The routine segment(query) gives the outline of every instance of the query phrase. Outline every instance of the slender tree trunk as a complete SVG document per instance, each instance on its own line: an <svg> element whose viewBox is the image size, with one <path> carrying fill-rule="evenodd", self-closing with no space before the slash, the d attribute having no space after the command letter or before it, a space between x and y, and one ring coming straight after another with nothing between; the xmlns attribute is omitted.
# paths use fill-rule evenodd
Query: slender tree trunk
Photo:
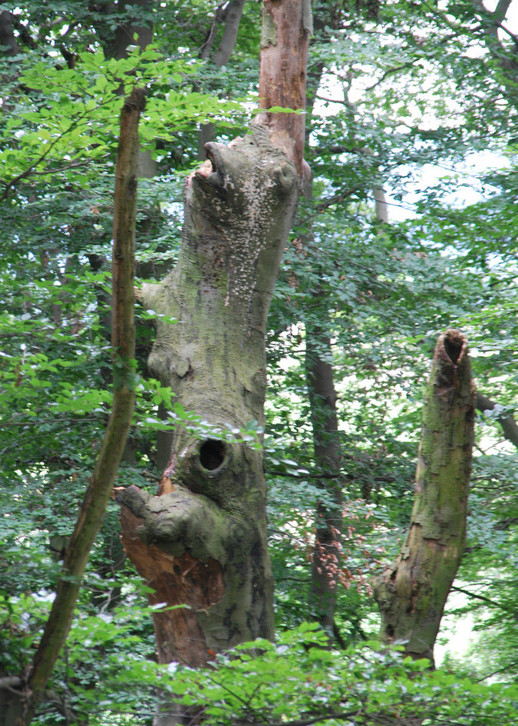
<svg viewBox="0 0 518 726"><path fill-rule="evenodd" d="M121 114L120 135L117 157L113 232L112 299L112 345L114 388L112 410L93 474L85 495L76 524L65 553L62 571L49 617L26 681L20 679L16 685L9 679L0 679L0 726L27 726L32 720L57 659L68 635L82 579L95 538L100 528L118 469L131 422L135 398L134 384L135 380L134 360L135 346L134 305L134 260L138 149L138 123L145 101L144 91L136 88L125 103Z"/></svg>
<svg viewBox="0 0 518 726"><path fill-rule="evenodd" d="M159 663L176 661L201 667L215 654L248 639L273 636L273 585L266 538L266 497L262 452L238 437L219 437L217 431L237 432L256 420L262 426L266 379L265 346L266 321L280 260L296 210L301 182L304 129L303 114L262 114L251 134L225 145L206 143L207 161L187 179L184 196L184 223L182 245L177 266L160 285L146 285L143 291L145 306L178 319L174 325L157 321L157 338L149 362L152 372L175 391L177 405L201 418L213 431L201 434L191 428L177 426L168 463L157 496L152 496L133 486L119 493L124 548L142 576L154 591L149 600L190 607L158 612L154 618ZM304 84L309 31L301 0L265 0L264 15L268 33L262 39L260 87L264 87L265 68L276 86L263 102L264 109L273 106L304 107ZM163 726L181 722L185 715L173 704L166 704L155 722ZM298 92L293 95L283 93L292 86Z"/></svg>
<svg viewBox="0 0 518 726"><path fill-rule="evenodd" d="M306 368L313 434L315 465L318 471L324 474L335 474L335 479L322 479L318 484L325 494L326 503L319 502L317 506L315 532L315 543L312 556L311 599L316 610L317 618L328 634L331 642L334 631L334 616L337 590L339 582L340 554L340 541L342 530L342 489L339 477L341 461L341 452L336 411L336 396L331 358L331 347L327 329L321 325L306 321Z"/></svg>
<svg viewBox="0 0 518 726"><path fill-rule="evenodd" d="M335 610L339 577L342 525L342 490L339 475L342 457L336 409L336 395L332 362L332 354L329 334L330 324L322 290L318 289L311 291L315 306L305 311L305 363L313 438L315 465L318 472L327 475L316 482L327 504L318 501L315 514L315 542L311 559L310 603L318 621L326 631L331 644L335 636ZM307 116L311 117L314 103L325 65L321 63L313 63L308 75ZM326 6L319 9L314 18L315 35L320 36L320 42L329 42L331 36L325 33L325 27L337 27L331 8ZM312 199L312 182L307 178L303 194L307 199ZM319 266L317 245L307 244L308 254L316 254L314 265ZM313 242L312 229L304 242ZM306 135L312 130L306 128ZM329 479L329 474L337 476Z"/></svg>
<svg viewBox="0 0 518 726"><path fill-rule="evenodd" d="M222 37L217 49L212 56L212 62L216 68L220 68L226 64L229 60L235 45L237 39L239 27L245 3L246 0L230 0L224 11L223 18L225 25ZM201 125L198 135L198 152L200 160L205 158L205 144L214 139L214 124L209 122ZM211 55L214 43L214 31L213 31L205 44L201 54L202 59L208 59ZM216 25L217 17L214 22Z"/></svg>
<svg viewBox="0 0 518 726"><path fill-rule="evenodd" d="M421 439L416 476L415 497L409 532L404 546L395 561L375 583L375 593L382 619L382 637L388 642L401 642L408 654L415 658L428 658L433 665L433 650L445 603L462 557L465 538L467 503L473 441L475 396L466 338L459 331L449 330L439 337L435 350L432 370L425 396Z"/></svg>

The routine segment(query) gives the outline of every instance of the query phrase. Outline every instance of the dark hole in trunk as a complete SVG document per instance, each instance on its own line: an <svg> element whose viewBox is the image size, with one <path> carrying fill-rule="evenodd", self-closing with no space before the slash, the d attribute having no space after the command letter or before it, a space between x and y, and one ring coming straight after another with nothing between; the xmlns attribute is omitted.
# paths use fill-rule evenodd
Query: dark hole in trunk
<svg viewBox="0 0 518 726"><path fill-rule="evenodd" d="M211 471L218 469L222 465L225 458L226 450L226 444L220 440L208 439L201 444L199 452L201 466L205 469Z"/></svg>
<svg viewBox="0 0 518 726"><path fill-rule="evenodd" d="M448 331L444 338L444 347L447 354L455 366L462 350L462 346L464 341L464 337L457 331Z"/></svg>

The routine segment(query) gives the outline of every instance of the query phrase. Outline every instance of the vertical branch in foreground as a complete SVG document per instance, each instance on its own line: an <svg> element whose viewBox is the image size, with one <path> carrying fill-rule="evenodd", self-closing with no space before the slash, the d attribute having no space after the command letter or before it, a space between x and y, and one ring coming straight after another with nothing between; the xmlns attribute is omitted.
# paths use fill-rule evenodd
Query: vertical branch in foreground
<svg viewBox="0 0 518 726"><path fill-rule="evenodd" d="M82 579L93 543L101 525L117 472L131 422L135 401L134 370L135 331L134 326L134 255L137 188L138 128L140 114L144 107L145 95L143 89L136 89L125 102L121 113L120 136L117 156L113 231L112 300L112 342L114 393L111 413L93 474L86 492L70 542L66 552L54 602L41 640L35 656L28 682L26 707L22 716L15 723L20 726L30 723L69 631Z"/></svg>
<svg viewBox="0 0 518 726"><path fill-rule="evenodd" d="M450 329L440 336L435 349L431 375L426 389L415 488L415 497L407 539L395 561L375 583L375 593L382 619L382 637L388 642L404 643L406 653L415 658L428 658L433 665L433 649L447 597L461 560L465 541L467 503L473 443L475 394L466 338L460 331Z"/></svg>

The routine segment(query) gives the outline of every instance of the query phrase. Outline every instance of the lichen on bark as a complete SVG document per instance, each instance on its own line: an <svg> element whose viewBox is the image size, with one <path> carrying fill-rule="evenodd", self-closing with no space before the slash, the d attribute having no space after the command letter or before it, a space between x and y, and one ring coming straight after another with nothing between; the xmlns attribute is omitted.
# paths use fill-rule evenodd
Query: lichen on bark
<svg viewBox="0 0 518 726"><path fill-rule="evenodd" d="M181 249L177 265L161 284L144 286L143 299L147 308L177 319L176 325L157 320L157 337L148 363L153 374L172 389L183 408L207 422L216 431L242 430L253 420L262 426L266 379L265 346L266 321L279 263L297 205L300 178L284 152L271 145L267 130L256 126L252 132L228 144L206 143L207 161L187 178L184 196L185 215ZM124 546L140 573L155 591L150 600L190 607L158 613L154 617L159 659L162 663L174 659L195 666L205 663L214 653L231 647L242 641L273 635L273 586L266 540L266 490L261 452L241 439L218 438L217 433L201 437L187 427L179 426L175 431L159 495L152 496L134 486L119 492Z"/></svg>

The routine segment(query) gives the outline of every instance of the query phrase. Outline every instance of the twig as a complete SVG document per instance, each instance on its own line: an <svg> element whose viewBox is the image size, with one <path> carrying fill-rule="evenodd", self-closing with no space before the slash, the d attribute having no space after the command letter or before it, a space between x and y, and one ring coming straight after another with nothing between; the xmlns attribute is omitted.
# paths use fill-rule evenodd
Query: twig
<svg viewBox="0 0 518 726"><path fill-rule="evenodd" d="M496 607L509 613L514 616L515 619L518 619L518 614L514 610L491 599L485 596L477 594L465 589L456 586L452 586L451 590L464 594L472 598L477 599L486 603L494 607Z"/></svg>

